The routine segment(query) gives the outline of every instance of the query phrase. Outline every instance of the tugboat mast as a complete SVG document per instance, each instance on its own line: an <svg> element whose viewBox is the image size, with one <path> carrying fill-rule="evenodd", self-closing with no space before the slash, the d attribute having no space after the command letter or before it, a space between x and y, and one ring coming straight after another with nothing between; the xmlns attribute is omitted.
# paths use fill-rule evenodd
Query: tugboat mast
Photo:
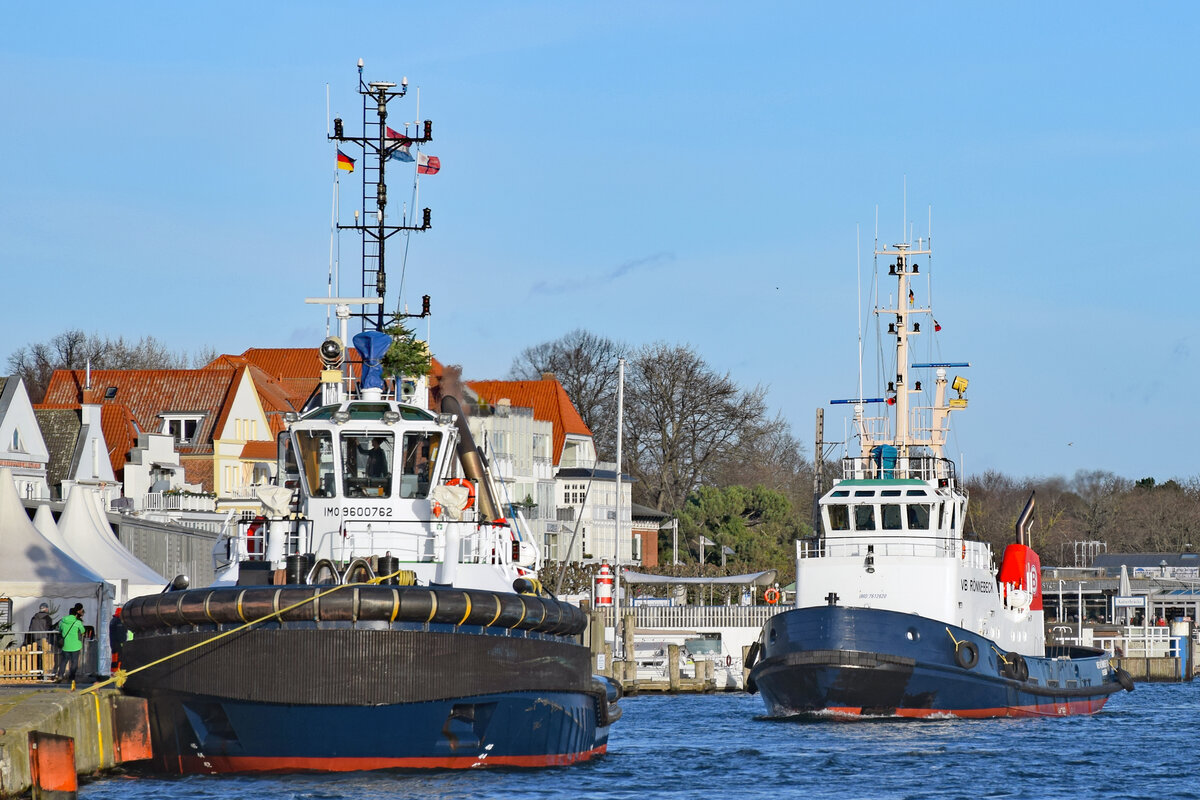
<svg viewBox="0 0 1200 800"><path fill-rule="evenodd" d="M382 81L366 82L363 76L363 59L358 59L358 92L362 97L362 136L345 136L343 121L340 117L334 119L334 133L328 137L331 141L356 143L362 150L362 214L356 211L353 224L338 224L336 228L359 231L362 242L362 297L378 296L381 301L374 312L366 310L352 314L362 319L362 329L384 329L384 300L386 289L385 251L386 240L397 233L428 230L431 226L431 210L423 208L421 225L389 225L386 218L387 194L384 165L404 147L432 142L432 121L424 120L422 136L410 136L406 124L403 132L391 131L387 124L389 102L407 94L407 77L403 78L398 89L394 83ZM426 305L421 316L428 312Z"/></svg>

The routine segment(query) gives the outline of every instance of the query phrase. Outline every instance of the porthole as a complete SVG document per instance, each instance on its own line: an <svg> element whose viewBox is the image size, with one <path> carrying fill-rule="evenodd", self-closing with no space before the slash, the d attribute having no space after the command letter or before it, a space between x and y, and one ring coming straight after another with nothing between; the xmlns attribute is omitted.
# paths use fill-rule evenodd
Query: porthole
<svg viewBox="0 0 1200 800"><path fill-rule="evenodd" d="M910 627L906 632L906 637L909 641L916 642L920 640L920 632L916 628Z"/></svg>

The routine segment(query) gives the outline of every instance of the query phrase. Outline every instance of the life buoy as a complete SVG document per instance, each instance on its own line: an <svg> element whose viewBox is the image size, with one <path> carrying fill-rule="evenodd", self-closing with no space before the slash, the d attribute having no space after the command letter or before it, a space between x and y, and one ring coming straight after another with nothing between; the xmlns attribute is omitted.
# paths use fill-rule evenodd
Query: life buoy
<svg viewBox="0 0 1200 800"><path fill-rule="evenodd" d="M966 561L966 546L965 539L962 544L962 560Z"/></svg>
<svg viewBox="0 0 1200 800"><path fill-rule="evenodd" d="M731 667L732 665L732 656L727 654L726 659L726 667Z"/></svg>
<svg viewBox="0 0 1200 800"><path fill-rule="evenodd" d="M461 486L467 488L468 492L468 497L462 509L465 511L473 507L476 499L476 490L474 481L464 478L451 478L446 481L446 485L455 486Z"/></svg>
<svg viewBox="0 0 1200 800"><path fill-rule="evenodd" d="M780 593L778 589L771 587L766 590L763 596L766 603L770 605L774 605L778 603L780 599Z"/></svg>
<svg viewBox="0 0 1200 800"><path fill-rule="evenodd" d="M955 643L955 659L959 666L965 669L972 669L978 663L979 657L979 652L977 647L973 642L962 640Z"/></svg>

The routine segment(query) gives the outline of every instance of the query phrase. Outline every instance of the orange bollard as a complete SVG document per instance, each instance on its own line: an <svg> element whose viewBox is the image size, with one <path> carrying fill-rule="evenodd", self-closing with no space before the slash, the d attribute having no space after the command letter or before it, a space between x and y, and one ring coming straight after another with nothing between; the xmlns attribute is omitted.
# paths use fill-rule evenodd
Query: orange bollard
<svg viewBox="0 0 1200 800"><path fill-rule="evenodd" d="M70 737L33 731L29 733L29 750L32 797L36 800L76 800L78 785L74 752L74 739Z"/></svg>

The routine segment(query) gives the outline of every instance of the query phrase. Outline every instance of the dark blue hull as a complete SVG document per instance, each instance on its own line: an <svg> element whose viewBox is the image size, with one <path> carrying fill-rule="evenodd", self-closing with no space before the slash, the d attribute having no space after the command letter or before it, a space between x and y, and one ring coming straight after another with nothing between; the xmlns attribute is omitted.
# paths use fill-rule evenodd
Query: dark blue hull
<svg viewBox="0 0 1200 800"><path fill-rule="evenodd" d="M823 713L863 716L931 717L1059 716L1096 713L1112 693L1132 686L1127 676L1112 668L1104 651L1088 648L1049 648L1045 658L1022 657L970 631L923 617L882 610L827 606L792 610L775 615L764 628L760 655L750 674L751 689L761 692L770 716Z"/></svg>
<svg viewBox="0 0 1200 800"><path fill-rule="evenodd" d="M576 640L586 621L578 609L550 598L441 588L350 585L343 587L232 587L169 593L129 604L127 615L136 635L122 648L127 692L147 698L156 767L169 772L338 771L395 768L453 768L561 765L584 761L604 752L610 726L619 716L617 687L592 675L590 651Z"/></svg>
<svg viewBox="0 0 1200 800"><path fill-rule="evenodd" d="M518 693L369 707L265 704L208 697L166 696L151 692L153 735L157 768L165 772L206 773L281 771L341 771L395 768L466 768L490 766L530 767L573 764L605 753L609 729L605 710L598 715L598 699L590 695Z"/></svg>

